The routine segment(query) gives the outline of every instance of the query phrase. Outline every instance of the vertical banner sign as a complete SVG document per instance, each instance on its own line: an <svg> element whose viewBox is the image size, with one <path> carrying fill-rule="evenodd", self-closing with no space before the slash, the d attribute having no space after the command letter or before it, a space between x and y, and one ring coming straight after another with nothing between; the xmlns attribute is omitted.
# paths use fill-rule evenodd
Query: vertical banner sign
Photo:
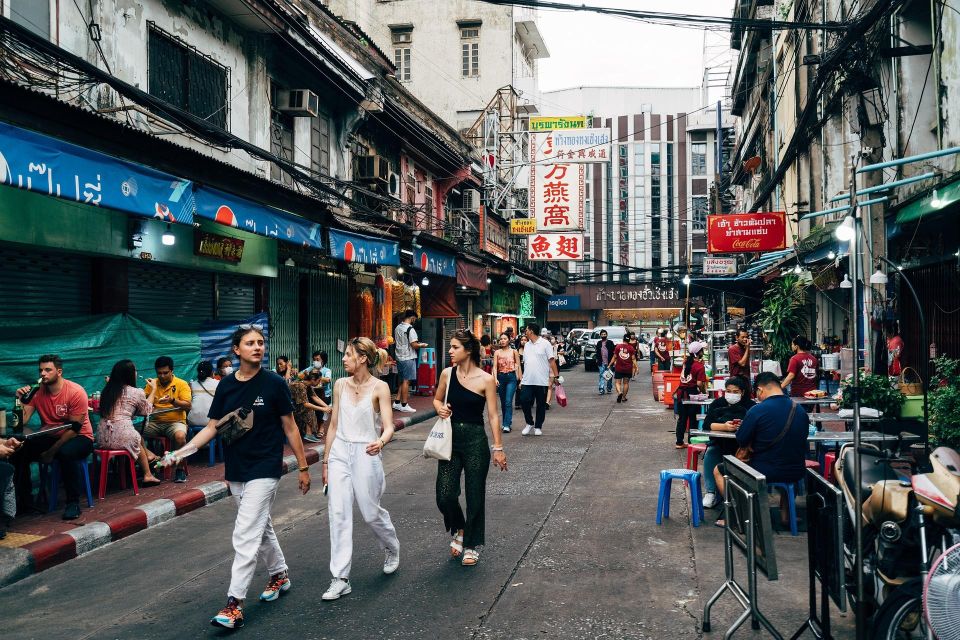
<svg viewBox="0 0 960 640"><path fill-rule="evenodd" d="M591 128L585 129L530 132L531 162L603 163L611 160L612 146L612 137L610 128Z"/></svg>
<svg viewBox="0 0 960 640"><path fill-rule="evenodd" d="M531 216L536 222L536 230L542 232L583 230L584 226L585 166L581 164L535 164L530 171L531 181L529 196Z"/></svg>
<svg viewBox="0 0 960 640"><path fill-rule="evenodd" d="M786 221L784 212L767 213L709 215L707 219L708 253L714 254L721 253L762 252L785 249L786 245Z"/></svg>
<svg viewBox="0 0 960 640"><path fill-rule="evenodd" d="M584 233L538 233L528 237L528 258L532 261L544 261L563 260L578 261L583 259L584 247Z"/></svg>

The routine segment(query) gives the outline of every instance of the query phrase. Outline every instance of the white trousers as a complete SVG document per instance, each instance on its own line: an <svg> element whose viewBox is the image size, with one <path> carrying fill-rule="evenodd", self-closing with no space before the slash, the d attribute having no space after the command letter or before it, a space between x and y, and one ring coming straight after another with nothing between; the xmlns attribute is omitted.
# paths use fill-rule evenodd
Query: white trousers
<svg viewBox="0 0 960 640"><path fill-rule="evenodd" d="M388 512L380 506L380 500L385 489L385 478L383 470L381 456L369 456L365 450L368 443L352 443L336 438L331 448L328 466L328 506L331 546L330 570L333 577L349 578L352 562L353 540L353 503L355 499L364 521L370 526L382 550L391 549L399 552L399 543L394 526Z"/></svg>
<svg viewBox="0 0 960 640"><path fill-rule="evenodd" d="M239 506L232 538L235 553L228 596L243 600L257 567L258 555L262 555L270 575L286 571L287 567L283 554L274 531L270 512L275 499L279 483L279 478L262 478L244 482L229 482L230 490Z"/></svg>

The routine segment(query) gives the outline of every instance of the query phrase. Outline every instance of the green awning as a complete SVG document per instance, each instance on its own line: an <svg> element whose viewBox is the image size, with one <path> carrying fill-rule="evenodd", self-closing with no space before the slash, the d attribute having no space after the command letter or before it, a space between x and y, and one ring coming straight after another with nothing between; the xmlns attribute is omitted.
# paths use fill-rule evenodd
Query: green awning
<svg viewBox="0 0 960 640"><path fill-rule="evenodd" d="M951 183L935 187L939 202L937 207L933 206L934 196L934 188L928 194L904 207L897 214L896 223L901 224L915 221L942 213L960 200L960 178Z"/></svg>

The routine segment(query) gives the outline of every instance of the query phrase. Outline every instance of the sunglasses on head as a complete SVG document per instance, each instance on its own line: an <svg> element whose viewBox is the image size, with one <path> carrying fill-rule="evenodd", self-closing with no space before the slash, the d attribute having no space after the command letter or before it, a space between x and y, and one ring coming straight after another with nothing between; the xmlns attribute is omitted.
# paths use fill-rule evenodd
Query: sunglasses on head
<svg viewBox="0 0 960 640"><path fill-rule="evenodd" d="M242 324L237 326L241 330L252 330L263 331L263 326L259 324Z"/></svg>

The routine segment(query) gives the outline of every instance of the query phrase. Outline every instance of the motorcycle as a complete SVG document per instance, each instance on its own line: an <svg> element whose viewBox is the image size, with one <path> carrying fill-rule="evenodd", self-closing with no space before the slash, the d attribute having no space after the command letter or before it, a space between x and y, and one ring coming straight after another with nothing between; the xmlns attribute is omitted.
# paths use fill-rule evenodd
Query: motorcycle
<svg viewBox="0 0 960 640"><path fill-rule="evenodd" d="M923 587L930 565L941 552L960 542L960 514L956 511L960 492L960 454L946 446L935 449L930 456L931 473L917 473L913 460L893 456L868 445L860 446L861 477L864 602L856 602L855 548L853 524L856 520L854 464L856 452L850 443L842 447L834 468L835 481L843 492L847 509L845 528L844 551L848 594L853 608L864 607L872 628L870 637L887 640L906 638L931 638L923 612Z"/></svg>
<svg viewBox="0 0 960 640"><path fill-rule="evenodd" d="M579 344L575 342L571 343L569 342L564 345L564 353L566 362L564 368L570 368L579 363L581 358L582 350Z"/></svg>

